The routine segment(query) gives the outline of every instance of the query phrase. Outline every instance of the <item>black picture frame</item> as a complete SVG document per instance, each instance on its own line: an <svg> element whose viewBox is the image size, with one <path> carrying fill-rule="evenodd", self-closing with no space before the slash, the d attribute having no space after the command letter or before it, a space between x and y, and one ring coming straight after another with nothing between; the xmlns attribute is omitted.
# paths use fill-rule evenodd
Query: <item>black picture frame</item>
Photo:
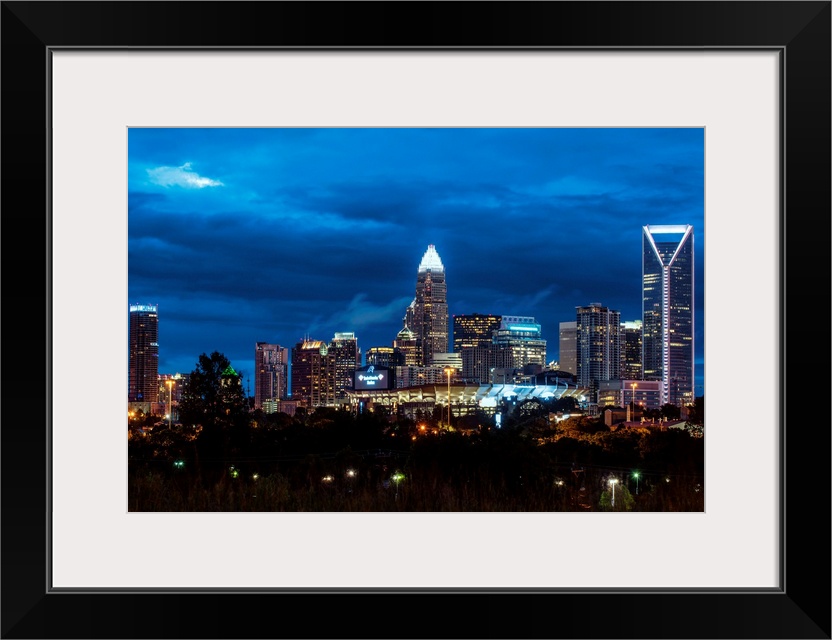
<svg viewBox="0 0 832 640"><path fill-rule="evenodd" d="M830 449L828 369L820 370L830 352L830 187L830 2L739 2L2 2L2 188L3 234L2 411L2 638L339 638L343 637L660 638L830 638ZM773 590L643 592L581 590L570 592L413 592L205 593L55 593L49 588L48 561L49 501L48 409L49 253L49 52L62 47L85 48L413 48L489 48L722 49L771 49L780 52L782 88L781 167L781 274L782 280L780 413L782 462L781 587ZM806 318L810 315L814 326L808 346ZM815 293L806 298L807 273ZM738 465L737 475L753 474L753 470ZM767 380L760 393L774 386Z"/></svg>

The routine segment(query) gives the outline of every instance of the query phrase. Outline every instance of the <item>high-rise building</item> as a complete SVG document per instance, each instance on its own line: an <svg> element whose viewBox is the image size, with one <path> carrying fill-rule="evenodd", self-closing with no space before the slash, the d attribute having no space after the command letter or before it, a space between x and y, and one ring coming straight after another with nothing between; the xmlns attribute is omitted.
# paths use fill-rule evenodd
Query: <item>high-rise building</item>
<svg viewBox="0 0 832 640"><path fill-rule="evenodd" d="M492 350L494 354L494 367L499 368L522 370L529 365L545 366L547 341L542 338L541 325L536 322L534 317L502 315L500 327L493 332L492 343Z"/></svg>
<svg viewBox="0 0 832 640"><path fill-rule="evenodd" d="M621 357L620 352L620 312L611 310L600 303L590 303L590 305L577 307L576 321L577 331L577 382L579 386L588 388L593 401L597 401L598 382L620 378Z"/></svg>
<svg viewBox="0 0 832 640"><path fill-rule="evenodd" d="M396 380L396 387L401 388L414 386L437 385L442 385L447 383L447 378L446 367L440 366L430 365L428 366L400 366L395 368Z"/></svg>
<svg viewBox="0 0 832 640"><path fill-rule="evenodd" d="M453 335L454 343L453 348L454 352L461 352L464 348L485 347L492 345L493 332L500 328L502 316L496 315L473 313L475 314L453 315Z"/></svg>
<svg viewBox="0 0 832 640"><path fill-rule="evenodd" d="M470 383L481 384L485 384L491 381L491 373L495 366L495 357L492 345L480 347L467 347L462 349L460 353L462 360L462 381Z"/></svg>
<svg viewBox="0 0 832 640"><path fill-rule="evenodd" d="M559 355L558 364L559 370L577 375L577 322L572 321L559 323Z"/></svg>
<svg viewBox="0 0 832 640"><path fill-rule="evenodd" d="M680 407L694 402L694 242L693 227L689 225L648 225L643 227L642 319L643 323L642 352L643 378L647 380L661 380L661 404L669 403Z"/></svg>
<svg viewBox="0 0 832 640"><path fill-rule="evenodd" d="M292 351L291 381L292 399L304 401L313 407L322 406L333 406L335 402L335 361L334 356L330 354L328 347L324 341L306 339L296 344Z"/></svg>
<svg viewBox="0 0 832 640"><path fill-rule="evenodd" d="M454 351L462 356L462 366L461 379L468 382L484 383L490 380L490 372L493 367L494 354L492 349L493 333L500 328L502 317L497 315L473 313L475 314L453 315L453 327Z"/></svg>
<svg viewBox="0 0 832 640"><path fill-rule="evenodd" d="M453 352L448 353L435 353L434 356L432 366L441 368L444 370L453 369L452 377L457 380L462 373L463 362L461 354Z"/></svg>
<svg viewBox="0 0 832 640"><path fill-rule="evenodd" d="M372 347L366 350L365 355L365 364L392 368L392 367L404 365L404 355L398 351L395 347L382 347Z"/></svg>
<svg viewBox="0 0 832 640"><path fill-rule="evenodd" d="M355 334L351 332L336 332L329 346L329 352L334 360L334 378L335 397L342 400L347 398L347 390L352 389L355 372L357 368L361 367L361 352Z"/></svg>
<svg viewBox="0 0 832 640"><path fill-rule="evenodd" d="M398 359L402 361L400 366L419 366L421 359L420 351L419 350L415 333L409 328L405 319L405 324L398 334L393 343L394 350L398 355Z"/></svg>
<svg viewBox="0 0 832 640"><path fill-rule="evenodd" d="M129 359L128 402L157 403L158 397L158 305L140 304L129 305Z"/></svg>
<svg viewBox="0 0 832 640"><path fill-rule="evenodd" d="M642 380L642 321L640 320L622 322L620 327L621 339L621 363L620 374L622 379L635 380Z"/></svg>
<svg viewBox="0 0 832 640"><path fill-rule="evenodd" d="M277 344L258 342L255 345L254 363L255 377L255 409L265 409L265 405L272 406L275 401L285 399L287 395L287 381L289 354L288 349Z"/></svg>
<svg viewBox="0 0 832 640"><path fill-rule="evenodd" d="M419 265L417 273L416 293L412 306L412 324L409 325L416 337L421 365L430 365L434 353L448 353L449 333L446 276L444 266L433 244L429 245ZM410 309L406 316L409 321Z"/></svg>

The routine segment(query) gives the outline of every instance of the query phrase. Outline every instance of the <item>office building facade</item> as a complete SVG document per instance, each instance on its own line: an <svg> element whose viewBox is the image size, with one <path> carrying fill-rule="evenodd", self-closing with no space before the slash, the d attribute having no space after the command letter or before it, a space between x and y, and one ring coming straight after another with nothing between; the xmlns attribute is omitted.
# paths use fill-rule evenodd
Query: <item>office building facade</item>
<svg viewBox="0 0 832 640"><path fill-rule="evenodd" d="M372 365L388 367L392 367L404 365L404 356L394 347L371 347L365 351L365 365Z"/></svg>
<svg viewBox="0 0 832 640"><path fill-rule="evenodd" d="M410 329L405 320L405 325L399 332L393 342L394 351L397 355L397 359L401 360L400 366L420 366L421 358L421 352L418 345L415 333Z"/></svg>
<svg viewBox="0 0 832 640"><path fill-rule="evenodd" d="M494 332L500 328L502 317L498 315L473 313L475 314L453 315L453 346L454 352L459 353L462 359L461 380L471 383L485 383L489 381L491 368L495 367L493 363L494 355L492 348Z"/></svg>
<svg viewBox="0 0 832 640"><path fill-rule="evenodd" d="M692 225L649 225L643 227L642 248L643 263L642 278L642 362L644 380L661 380L661 401L681 407L694 402L694 235Z"/></svg>
<svg viewBox="0 0 832 640"><path fill-rule="evenodd" d="M474 313L475 314L453 315L453 351L459 353L465 348L486 347L492 344L493 333L501 327L502 316Z"/></svg>
<svg viewBox="0 0 832 640"><path fill-rule="evenodd" d="M335 406L335 357L329 353L329 348L324 341L306 339L299 343L292 349L291 378L292 400L303 402L312 407L325 406Z"/></svg>
<svg viewBox="0 0 832 640"><path fill-rule="evenodd" d="M621 336L621 361L620 374L622 378L630 380L641 380L643 375L642 370L642 321L640 320L622 322L620 330Z"/></svg>
<svg viewBox="0 0 832 640"><path fill-rule="evenodd" d="M493 332L491 349L494 355L493 365L498 368L514 369L521 370L530 365L545 366L547 342L542 336L541 325L535 321L535 317L502 315L500 327Z"/></svg>
<svg viewBox="0 0 832 640"><path fill-rule="evenodd" d="M592 402L597 401L597 391L600 382L620 378L621 355L620 350L620 312L612 310L598 303L590 303L589 305L576 307L577 353L577 385L590 389Z"/></svg>
<svg viewBox="0 0 832 640"><path fill-rule="evenodd" d="M129 306L129 313L128 402L139 403L158 403L158 305L135 304Z"/></svg>
<svg viewBox="0 0 832 640"><path fill-rule="evenodd" d="M416 336L420 365L431 365L434 353L448 353L449 333L449 321L447 299L447 289L445 268L434 245L429 245L421 260L417 272L416 293L413 301L406 313L406 323Z"/></svg>
<svg viewBox="0 0 832 640"><path fill-rule="evenodd" d="M559 350L558 369L562 371L577 375L577 321L559 322Z"/></svg>
<svg viewBox="0 0 832 640"><path fill-rule="evenodd" d="M265 342L256 342L255 347L254 359L255 383L255 409L265 410L271 408L275 402L286 398L288 389L288 372L289 354L288 349L279 345Z"/></svg>
<svg viewBox="0 0 832 640"><path fill-rule="evenodd" d="M356 369L361 367L361 353L356 336L351 332L336 332L328 347L334 361L334 372L335 378L334 383L336 399L342 400L347 398L347 391L352 388Z"/></svg>

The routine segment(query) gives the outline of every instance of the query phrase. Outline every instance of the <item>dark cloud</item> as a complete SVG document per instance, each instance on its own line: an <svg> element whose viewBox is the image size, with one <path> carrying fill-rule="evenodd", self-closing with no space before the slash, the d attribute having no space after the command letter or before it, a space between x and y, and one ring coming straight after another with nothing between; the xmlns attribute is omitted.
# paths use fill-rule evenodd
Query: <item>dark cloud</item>
<svg viewBox="0 0 832 640"><path fill-rule="evenodd" d="M414 295L416 268L428 244L435 244L446 267L451 313L499 313L536 316L549 342L549 359L557 358L559 322L573 320L576 306L598 301L621 311L623 320L640 318L641 227L650 224L693 223L697 237L697 357L702 360L702 328L704 220L704 137L701 129L602 129L131 129L129 179L129 293L131 302L157 302L160 307L160 370L190 370L202 351L222 350L242 370L250 370L255 341L268 340L290 347L306 335L327 341L335 331L355 331L362 349L390 344L401 326L405 306ZM194 173L222 184L208 188L165 187L148 180L148 169L187 166Z"/></svg>

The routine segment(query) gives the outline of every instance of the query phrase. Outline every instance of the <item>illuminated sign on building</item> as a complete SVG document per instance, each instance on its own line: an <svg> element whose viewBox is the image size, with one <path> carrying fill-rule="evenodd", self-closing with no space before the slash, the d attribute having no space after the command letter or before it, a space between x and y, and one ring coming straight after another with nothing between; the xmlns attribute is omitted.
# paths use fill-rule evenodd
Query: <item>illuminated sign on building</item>
<svg viewBox="0 0 832 640"><path fill-rule="evenodd" d="M355 382L354 387L356 390L379 389L390 389L394 388L390 368L377 365L369 365L362 368L357 369L355 373Z"/></svg>
<svg viewBox="0 0 832 640"><path fill-rule="evenodd" d="M157 313L158 309L157 305L129 305L129 312L146 312Z"/></svg>

